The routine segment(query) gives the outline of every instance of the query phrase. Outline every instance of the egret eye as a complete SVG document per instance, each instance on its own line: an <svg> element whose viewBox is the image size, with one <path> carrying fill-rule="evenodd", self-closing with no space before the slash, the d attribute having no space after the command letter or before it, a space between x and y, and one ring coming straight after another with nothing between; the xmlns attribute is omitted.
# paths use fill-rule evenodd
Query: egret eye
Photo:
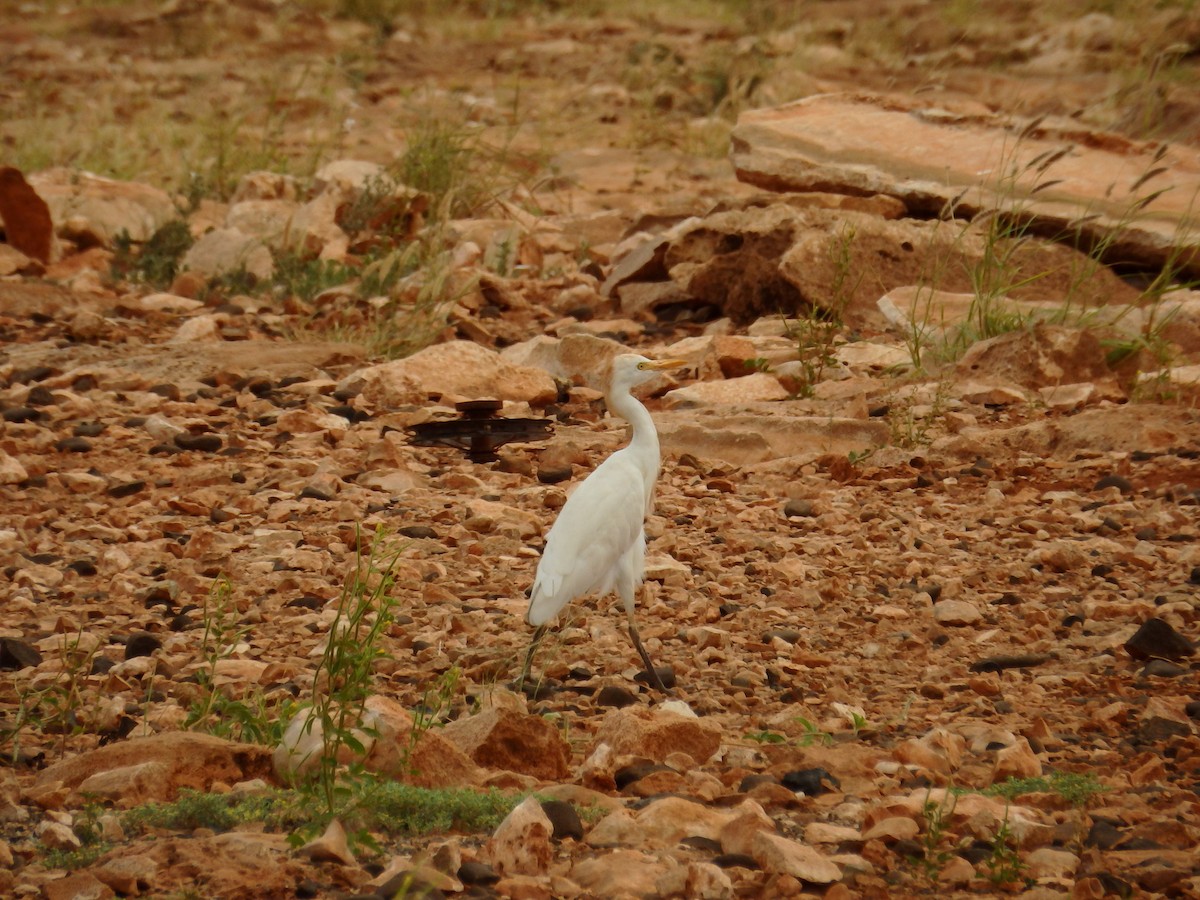
<svg viewBox="0 0 1200 900"><path fill-rule="evenodd" d="M646 367L646 363L642 362L644 363L638 363L636 367L640 370L644 370Z"/></svg>

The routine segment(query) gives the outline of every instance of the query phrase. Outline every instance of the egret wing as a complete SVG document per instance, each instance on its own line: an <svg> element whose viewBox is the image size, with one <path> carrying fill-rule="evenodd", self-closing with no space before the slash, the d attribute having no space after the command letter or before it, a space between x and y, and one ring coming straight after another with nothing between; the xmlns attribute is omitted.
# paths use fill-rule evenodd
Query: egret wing
<svg viewBox="0 0 1200 900"><path fill-rule="evenodd" d="M646 488L640 468L619 451L604 462L570 495L548 535L545 550L539 563L526 618L530 625L538 626L548 621L573 599L589 592L606 593L616 587L621 564L630 565L642 558L642 554L629 552L636 541L644 541L643 530Z"/></svg>

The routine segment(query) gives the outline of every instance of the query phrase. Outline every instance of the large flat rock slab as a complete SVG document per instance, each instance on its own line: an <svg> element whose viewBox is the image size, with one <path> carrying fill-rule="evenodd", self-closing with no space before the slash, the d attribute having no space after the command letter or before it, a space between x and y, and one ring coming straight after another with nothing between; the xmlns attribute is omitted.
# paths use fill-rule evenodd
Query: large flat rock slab
<svg viewBox="0 0 1200 900"><path fill-rule="evenodd" d="M1118 135L1087 130L1068 120L1023 120L992 113L982 106L934 107L911 98L847 93L818 95L783 106L742 113L732 134L732 159L739 180L778 191L826 191L860 195L883 194L899 198L913 214L936 215L950 202L961 216L994 209L1019 213L1039 235L1065 238L1079 229L1085 243L1102 246L1105 258L1159 267L1170 260L1195 273L1200 267L1200 153L1188 147L1130 140Z"/></svg>

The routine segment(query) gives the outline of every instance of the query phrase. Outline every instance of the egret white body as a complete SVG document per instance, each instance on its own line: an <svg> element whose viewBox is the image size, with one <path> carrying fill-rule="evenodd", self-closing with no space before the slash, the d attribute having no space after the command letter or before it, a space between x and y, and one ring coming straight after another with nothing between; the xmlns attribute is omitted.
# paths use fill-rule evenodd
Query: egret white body
<svg viewBox="0 0 1200 900"><path fill-rule="evenodd" d="M526 621L537 628L527 655L519 684L523 685L538 643L551 621L571 601L590 592L602 596L614 591L621 599L627 616L630 636L656 688L666 692L641 642L633 619L637 592L644 579L645 536L644 522L652 507L655 486L660 468L660 447L650 412L631 394L633 388L652 379L659 372L686 364L680 360L653 361L637 354L622 354L613 360L607 399L609 410L627 420L631 426L630 443L604 461L571 493L548 535L532 589Z"/></svg>

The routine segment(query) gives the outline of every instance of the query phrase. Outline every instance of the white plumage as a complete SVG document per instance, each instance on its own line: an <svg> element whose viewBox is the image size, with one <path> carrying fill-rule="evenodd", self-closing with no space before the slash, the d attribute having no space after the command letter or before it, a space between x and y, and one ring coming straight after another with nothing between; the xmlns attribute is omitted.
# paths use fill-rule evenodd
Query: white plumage
<svg viewBox="0 0 1200 900"><path fill-rule="evenodd" d="M608 408L631 424L631 442L604 461L570 495L550 531L533 585L526 621L537 628L527 655L520 682L526 678L538 643L552 619L574 598L593 593L601 596L615 591L624 603L631 638L657 688L665 691L642 645L633 618L637 591L644 578L645 535L644 521L653 504L653 496L660 465L659 444L653 422L646 408L631 395L633 388L652 379L659 372L686 364L680 360L654 361L636 354L622 354L614 359L607 394Z"/></svg>

